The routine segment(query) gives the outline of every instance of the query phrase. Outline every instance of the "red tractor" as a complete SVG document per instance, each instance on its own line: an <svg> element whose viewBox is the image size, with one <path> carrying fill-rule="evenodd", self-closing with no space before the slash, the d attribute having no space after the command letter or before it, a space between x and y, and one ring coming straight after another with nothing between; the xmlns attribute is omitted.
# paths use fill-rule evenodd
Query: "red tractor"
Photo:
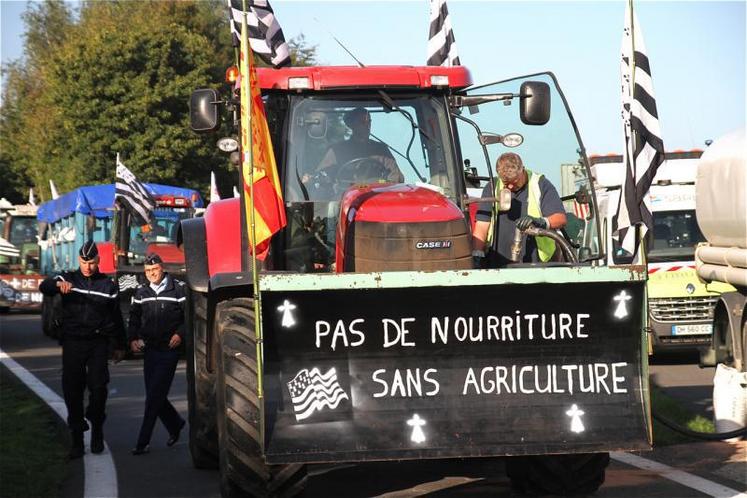
<svg viewBox="0 0 747 498"><path fill-rule="evenodd" d="M287 226L273 237L268 257L258 269L260 316L255 316L253 280L241 197L210 204L204 217L182 221L188 283L191 291L191 332L188 342L190 449L196 467L220 467L222 496L288 496L302 490L311 466L322 463L441 458L504 457L513 486L521 491L570 494L592 492L603 482L610 451L650 449L650 420L644 328L646 271L641 267L605 267L586 155L566 101L550 72L474 88L465 67L372 66L257 69L287 211ZM494 181L491 171L503 147L515 147L527 166L557 185L571 221L565 234L547 232L557 243L559 257L545 264L516 263L499 269L473 269L470 217L475 205L474 190ZM192 94L192 128L204 132L219 127L218 111L224 104L237 111L235 92L222 101L217 91L205 88ZM574 218L574 203L585 203L585 218Z"/></svg>

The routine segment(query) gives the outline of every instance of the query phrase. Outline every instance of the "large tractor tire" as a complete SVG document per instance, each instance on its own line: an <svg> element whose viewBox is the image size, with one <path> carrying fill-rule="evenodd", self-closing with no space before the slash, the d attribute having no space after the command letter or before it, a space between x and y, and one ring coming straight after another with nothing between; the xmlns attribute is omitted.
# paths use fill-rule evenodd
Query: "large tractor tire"
<svg viewBox="0 0 747 498"><path fill-rule="evenodd" d="M190 295L190 311L188 315L188 331L186 335L187 383L189 429L189 445L193 466L199 469L216 469L218 465L218 448L216 424L215 397L215 373L208 372L207 365L207 296L193 291Z"/></svg>
<svg viewBox="0 0 747 498"><path fill-rule="evenodd" d="M253 300L244 298L229 299L219 304L216 311L216 320L219 346L217 360L217 380L216 385L217 397L221 493L224 498L251 496L259 497L294 496L303 490L307 479L306 466L301 464L277 465L266 465L262 453L260 403L257 394L258 371L257 366Z"/></svg>
<svg viewBox="0 0 747 498"><path fill-rule="evenodd" d="M595 492L603 483L605 479L605 472L610 460L609 453L592 453L588 454L573 454L512 457L507 459L506 470L509 477L514 491L522 494L533 495L551 494L564 496L583 495Z"/></svg>

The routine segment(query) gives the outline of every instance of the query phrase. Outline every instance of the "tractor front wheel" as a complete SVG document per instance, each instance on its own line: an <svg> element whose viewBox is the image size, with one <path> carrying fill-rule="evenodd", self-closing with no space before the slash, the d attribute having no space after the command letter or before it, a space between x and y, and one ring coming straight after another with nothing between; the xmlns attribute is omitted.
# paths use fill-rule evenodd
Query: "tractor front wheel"
<svg viewBox="0 0 747 498"><path fill-rule="evenodd" d="M552 494L565 496L584 495L595 492L603 483L605 479L605 472L610 460L609 453L591 453L589 454L571 454L512 457L507 459L506 470L509 477L514 491L523 494L535 495L540 494Z"/></svg>
<svg viewBox="0 0 747 498"><path fill-rule="evenodd" d="M222 497L229 498L244 496L293 496L303 490L307 475L305 466L300 464L280 465L265 465L262 453L260 403L257 393L258 375L253 300L244 298L229 299L217 305L216 318L218 337L216 394L217 398L217 420L219 440L219 463Z"/></svg>

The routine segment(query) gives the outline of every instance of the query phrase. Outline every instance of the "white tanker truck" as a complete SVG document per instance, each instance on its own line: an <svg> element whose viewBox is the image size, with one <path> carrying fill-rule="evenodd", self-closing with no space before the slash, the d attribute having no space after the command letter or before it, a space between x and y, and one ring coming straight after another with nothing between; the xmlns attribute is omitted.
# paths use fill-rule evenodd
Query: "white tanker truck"
<svg viewBox="0 0 747 498"><path fill-rule="evenodd" d="M697 275L707 282L724 282L732 285L737 290L720 294L714 314L712 347L705 353L703 364L712 366L721 363L743 372L747 371L745 356L747 352L747 146L745 139L745 130L741 129L718 139L701 155L696 178L696 215L698 224L707 242L700 244L695 253Z"/></svg>

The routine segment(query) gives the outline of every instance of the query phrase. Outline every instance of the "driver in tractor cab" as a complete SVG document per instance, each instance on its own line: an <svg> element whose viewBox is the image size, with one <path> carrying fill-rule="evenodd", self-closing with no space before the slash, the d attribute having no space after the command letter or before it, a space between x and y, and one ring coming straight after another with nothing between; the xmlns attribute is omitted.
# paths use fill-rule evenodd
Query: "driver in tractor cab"
<svg viewBox="0 0 747 498"><path fill-rule="evenodd" d="M513 259L511 253L517 229L523 231L532 226L542 229L557 230L562 228L568 223L563 205L556 188L543 175L535 173L525 168L520 155L510 152L501 155L496 164L498 179L495 191L491 193L491 183L485 186L481 197L494 197L496 202L483 202L478 207L473 234L473 254L481 267L486 259L489 268L502 267L515 262L528 263L547 262L556 259L560 252L556 250L556 243L548 237L527 237L517 262ZM499 200L504 189L510 192L510 207L501 208ZM494 248L493 252L486 254L487 248Z"/></svg>
<svg viewBox="0 0 747 498"><path fill-rule="evenodd" d="M347 140L331 145L318 165L314 176L325 175L338 181L353 184L380 181L399 183L404 182L404 177L388 147L383 143L369 138L371 130L371 114L363 107L357 107L345 113L343 120L345 124L351 131L351 135ZM314 177L305 174L303 181L306 183Z"/></svg>

